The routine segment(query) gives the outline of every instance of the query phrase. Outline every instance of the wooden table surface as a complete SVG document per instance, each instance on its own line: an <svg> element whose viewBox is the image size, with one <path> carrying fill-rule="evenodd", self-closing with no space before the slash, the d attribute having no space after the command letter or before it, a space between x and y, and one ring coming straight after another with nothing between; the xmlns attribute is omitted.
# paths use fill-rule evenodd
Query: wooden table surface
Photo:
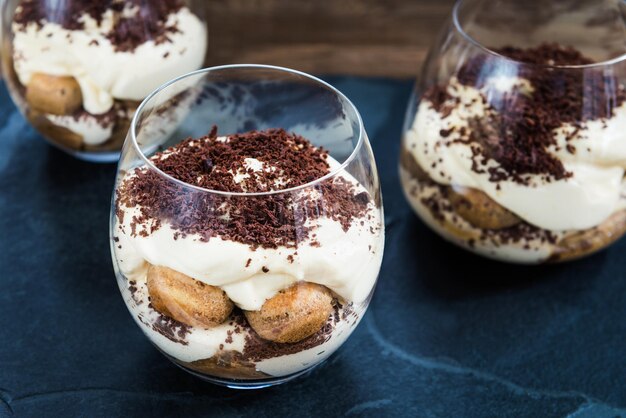
<svg viewBox="0 0 626 418"><path fill-rule="evenodd" d="M452 10L455 0L213 0L205 3L209 32L209 50L207 66L237 63L251 63L279 65L317 74L331 74L412 78L416 76L429 49Z"/></svg>
<svg viewBox="0 0 626 418"><path fill-rule="evenodd" d="M259 63L279 65L319 74L343 74L367 76L382 76L402 78L416 76L429 48L452 9L454 0L215 0L206 3L209 26L209 65L236 63Z"/></svg>

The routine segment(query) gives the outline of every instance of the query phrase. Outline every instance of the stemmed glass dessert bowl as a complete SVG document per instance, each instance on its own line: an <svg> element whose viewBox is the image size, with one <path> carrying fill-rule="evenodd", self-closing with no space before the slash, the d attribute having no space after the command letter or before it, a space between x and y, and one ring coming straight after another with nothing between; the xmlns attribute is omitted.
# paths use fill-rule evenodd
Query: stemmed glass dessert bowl
<svg viewBox="0 0 626 418"><path fill-rule="evenodd" d="M49 142L76 157L92 161L117 161L133 115L140 102L158 86L182 74L201 68L205 60L208 39L203 0L161 0L148 2L135 0L108 0L99 2L78 0L6 0L0 4L2 23L2 68L10 94L19 109L28 120Z"/></svg>
<svg viewBox="0 0 626 418"><path fill-rule="evenodd" d="M620 1L566 1L462 0L457 3L451 20L430 53L408 108L401 149L400 172L404 192L414 211L435 231L450 241L479 254L504 261L527 263L570 260L590 254L608 246L626 232L626 200L624 174L626 166L626 29Z"/></svg>
<svg viewBox="0 0 626 418"><path fill-rule="evenodd" d="M236 65L201 70L176 79L149 96L137 110L120 159L111 212L111 247L119 288L133 318L152 343L178 366L208 381L238 388L257 388L288 381L321 363L344 343L360 321L370 301L381 264L384 242L383 208L374 158L359 113L345 96L325 82L300 72L270 66Z"/></svg>

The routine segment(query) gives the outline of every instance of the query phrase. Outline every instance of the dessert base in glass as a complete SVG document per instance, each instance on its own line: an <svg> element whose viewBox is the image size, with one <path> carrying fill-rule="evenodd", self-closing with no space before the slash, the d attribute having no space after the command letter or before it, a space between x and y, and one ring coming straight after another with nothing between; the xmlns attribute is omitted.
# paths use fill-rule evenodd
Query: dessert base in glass
<svg viewBox="0 0 626 418"><path fill-rule="evenodd" d="M456 3L451 21L430 53L408 107L400 156L400 176L405 196L418 216L443 238L475 253L502 261L531 264L568 261L592 254L609 246L626 233L626 156L623 133L626 126L626 33L617 2L572 2L553 0L539 3L508 0L461 0Z"/></svg>

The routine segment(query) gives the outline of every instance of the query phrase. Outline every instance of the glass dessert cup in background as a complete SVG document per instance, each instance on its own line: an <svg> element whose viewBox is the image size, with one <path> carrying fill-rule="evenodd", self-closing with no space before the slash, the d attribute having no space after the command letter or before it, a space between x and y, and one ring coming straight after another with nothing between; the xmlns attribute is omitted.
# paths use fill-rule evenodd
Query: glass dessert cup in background
<svg viewBox="0 0 626 418"><path fill-rule="evenodd" d="M74 156L88 161L103 162L117 161L134 112L143 99L157 87L177 76L201 68L205 60L208 38L203 0L188 0L141 2L126 0L104 1L98 4L76 0L63 1L43 0L8 0L0 4L2 21L2 70L11 96L16 105L36 130L52 144Z"/></svg>
<svg viewBox="0 0 626 418"><path fill-rule="evenodd" d="M626 30L620 1L565 1L463 0L456 3L451 20L430 52L408 107L400 156L400 175L405 194L413 209L429 227L449 241L484 256L504 261L530 264L571 260L585 256L608 246L626 232L626 205L624 173L626 166L626 54Z"/></svg>
<svg viewBox="0 0 626 418"><path fill-rule="evenodd" d="M139 327L156 347L181 368L208 381L236 388L260 388L288 381L321 363L344 343L360 321L370 301L381 264L384 245L383 211L376 165L361 118L350 101L330 85L304 73L271 66L233 65L198 71L176 79L149 96L138 108L120 158L111 214L111 248L119 287L129 310ZM224 187L207 189L202 180L218 172L224 177ZM257 174L269 175L274 186L258 193ZM243 157L229 148L236 141L246 149ZM288 171L301 178L291 188ZM324 163L319 163L322 147L329 154ZM211 155L211 146L230 149ZM324 169L309 176L313 166Z"/></svg>

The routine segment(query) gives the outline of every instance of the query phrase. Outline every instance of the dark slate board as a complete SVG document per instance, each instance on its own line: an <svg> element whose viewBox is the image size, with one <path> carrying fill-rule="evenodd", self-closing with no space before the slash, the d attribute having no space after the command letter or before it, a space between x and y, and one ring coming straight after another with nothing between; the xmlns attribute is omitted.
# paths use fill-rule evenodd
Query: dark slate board
<svg viewBox="0 0 626 418"><path fill-rule="evenodd" d="M414 216L402 196L397 173L397 156L405 108L412 82L334 77L328 80L348 95L361 111L376 154L382 180L386 213L387 247L378 287L368 313L350 340L329 361L309 374L283 386L254 392L229 390L200 381L175 367L153 348L130 318L117 289L109 253L108 218L115 166L79 162L46 144L15 110L4 87L0 88L0 416L87 416L91 417L180 415L273 417L280 416L315 416L526 417L626 417L626 390L626 239L601 254L568 265L521 267L484 260L449 245L431 232Z"/></svg>

